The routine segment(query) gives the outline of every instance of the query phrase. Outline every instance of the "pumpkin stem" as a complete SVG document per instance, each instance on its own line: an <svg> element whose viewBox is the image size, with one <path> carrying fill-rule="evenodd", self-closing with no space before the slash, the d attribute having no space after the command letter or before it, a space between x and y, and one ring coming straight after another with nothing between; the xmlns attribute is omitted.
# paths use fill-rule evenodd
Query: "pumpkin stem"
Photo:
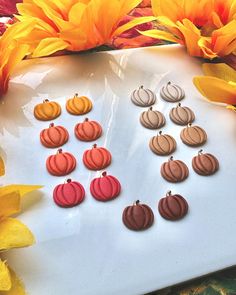
<svg viewBox="0 0 236 295"><path fill-rule="evenodd" d="M97 144L95 144L94 143L93 148L96 148L97 146Z"/></svg>
<svg viewBox="0 0 236 295"><path fill-rule="evenodd" d="M178 103L178 107L181 107L181 103Z"/></svg>
<svg viewBox="0 0 236 295"><path fill-rule="evenodd" d="M143 89L144 87L142 84L139 88L139 89Z"/></svg>
<svg viewBox="0 0 236 295"><path fill-rule="evenodd" d="M90 120L87 118L85 118L84 122L88 122Z"/></svg>
<svg viewBox="0 0 236 295"><path fill-rule="evenodd" d="M140 201L138 200L133 204L135 205L139 205Z"/></svg>
<svg viewBox="0 0 236 295"><path fill-rule="evenodd" d="M171 83L172 82L168 81L167 85L171 85Z"/></svg>
<svg viewBox="0 0 236 295"><path fill-rule="evenodd" d="M171 190L167 192L166 196L171 196L172 194L171 195Z"/></svg>
<svg viewBox="0 0 236 295"><path fill-rule="evenodd" d="M198 155L201 155L203 153L203 149L201 149L200 151L199 149Z"/></svg>
<svg viewBox="0 0 236 295"><path fill-rule="evenodd" d="M159 135L162 135L162 131L159 131Z"/></svg>
<svg viewBox="0 0 236 295"><path fill-rule="evenodd" d="M152 111L153 109L153 107L151 107L150 106L149 111Z"/></svg>
<svg viewBox="0 0 236 295"><path fill-rule="evenodd" d="M43 103L45 103L49 102L49 99L45 99L44 98Z"/></svg>
<svg viewBox="0 0 236 295"><path fill-rule="evenodd" d="M173 157L172 155L169 159L169 161L173 161Z"/></svg>
<svg viewBox="0 0 236 295"><path fill-rule="evenodd" d="M107 173L105 170L102 174L103 178L104 177L108 174Z"/></svg>
<svg viewBox="0 0 236 295"><path fill-rule="evenodd" d="M50 123L49 128L52 127L54 127L54 123Z"/></svg>
<svg viewBox="0 0 236 295"><path fill-rule="evenodd" d="M188 127L191 127L192 125L192 123L188 123Z"/></svg>
<svg viewBox="0 0 236 295"><path fill-rule="evenodd" d="M67 183L71 183L72 180L71 179L67 179L66 181Z"/></svg>
<svg viewBox="0 0 236 295"><path fill-rule="evenodd" d="M75 93L74 97L78 97L78 93Z"/></svg>
<svg viewBox="0 0 236 295"><path fill-rule="evenodd" d="M57 153L60 154L58 153L62 153L62 149L60 149L62 148L58 149Z"/></svg>

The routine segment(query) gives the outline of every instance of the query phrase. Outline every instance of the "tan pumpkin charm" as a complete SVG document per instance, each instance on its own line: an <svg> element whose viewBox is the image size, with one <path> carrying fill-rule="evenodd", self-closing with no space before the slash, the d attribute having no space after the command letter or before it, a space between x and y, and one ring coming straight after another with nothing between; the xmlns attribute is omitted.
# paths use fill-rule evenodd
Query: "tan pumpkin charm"
<svg viewBox="0 0 236 295"><path fill-rule="evenodd" d="M62 126L54 126L54 123L51 123L47 129L43 129L40 134L40 140L42 144L46 147L50 148L54 148L59 147L63 145L68 141L69 135L67 130Z"/></svg>
<svg viewBox="0 0 236 295"><path fill-rule="evenodd" d="M193 112L190 108L181 106L181 103L179 103L177 107L171 109L169 116L172 121L176 124L179 125L188 125L186 124L191 123L195 120L195 116Z"/></svg>
<svg viewBox="0 0 236 295"><path fill-rule="evenodd" d="M175 183L183 181L188 177L189 173L188 167L187 167L185 163L179 160L173 160L173 157L169 157L171 158L167 161L169 162L164 162L161 167L161 174L164 179L170 182Z"/></svg>
<svg viewBox="0 0 236 295"><path fill-rule="evenodd" d="M204 144L207 140L207 135L205 131L205 130L198 126L192 126L190 122L187 127L182 130L180 135L181 139L186 145L193 146L200 146Z"/></svg>
<svg viewBox="0 0 236 295"><path fill-rule="evenodd" d="M150 148L155 154L163 156L164 155L168 155L174 152L176 148L176 143L175 139L171 136L167 134L162 134L162 131L160 131L158 135L151 138L149 145Z"/></svg>
<svg viewBox="0 0 236 295"><path fill-rule="evenodd" d="M185 93L183 89L179 86L170 82L169 81L166 85L161 88L160 94L163 99L168 102L177 102L181 100L185 97Z"/></svg>
<svg viewBox="0 0 236 295"><path fill-rule="evenodd" d="M47 121L52 120L58 117L61 113L61 109L60 105L56 102L54 101L50 101L47 99L46 99L42 102L44 103L37 104L34 108L34 115L36 119L43 121Z"/></svg>
<svg viewBox="0 0 236 295"><path fill-rule="evenodd" d="M131 100L135 105L143 107L147 107L153 105L156 101L156 96L154 92L149 89L145 88L142 86L140 86L139 89L134 90L131 95Z"/></svg>
<svg viewBox="0 0 236 295"><path fill-rule="evenodd" d="M66 108L69 113L73 115L82 115L87 113L91 111L92 107L92 103L90 99L88 97L84 96L79 97L78 94L75 94L75 96L67 101L66 104Z"/></svg>
<svg viewBox="0 0 236 295"><path fill-rule="evenodd" d="M201 149L198 153L198 155L193 158L192 161L192 166L195 172L200 175L205 176L211 175L218 171L219 167L219 163L216 157L213 155L209 153L203 153L203 151Z"/></svg>
<svg viewBox="0 0 236 295"><path fill-rule="evenodd" d="M140 117L140 121L142 125L146 128L151 129L158 129L164 126L166 121L164 115L160 112L156 110L153 110L151 106L147 111L142 112L142 113Z"/></svg>
<svg viewBox="0 0 236 295"><path fill-rule="evenodd" d="M98 139L102 134L102 128L100 124L98 122L94 121L89 121L89 119L87 118L85 118L84 122L80 123L78 123L75 127L74 131L76 136L79 140L88 142L91 141Z"/></svg>

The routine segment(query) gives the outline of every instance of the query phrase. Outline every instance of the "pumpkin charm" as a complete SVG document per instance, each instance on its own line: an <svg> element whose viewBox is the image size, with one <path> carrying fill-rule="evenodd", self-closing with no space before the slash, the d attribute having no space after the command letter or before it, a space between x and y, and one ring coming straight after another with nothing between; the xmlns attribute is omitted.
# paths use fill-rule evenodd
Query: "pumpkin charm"
<svg viewBox="0 0 236 295"><path fill-rule="evenodd" d="M47 129L43 129L40 134L40 140L43 146L50 148L54 148L59 147L65 144L68 140L69 136L68 132L64 127L60 126L54 126L54 123L51 123Z"/></svg>
<svg viewBox="0 0 236 295"><path fill-rule="evenodd" d="M131 230L138 231L147 229L152 226L152 225L154 221L154 216L153 212L151 208L145 204L140 204L140 201L138 200L131 206L129 206L124 209L122 218L125 225L125 226Z"/></svg>
<svg viewBox="0 0 236 295"><path fill-rule="evenodd" d="M62 149L58 149L57 153L56 155L52 155L47 158L46 165L47 169L49 173L55 176L62 176L66 175L70 173L75 169L76 165L76 160L74 156L70 153L66 152L63 152Z"/></svg>
<svg viewBox="0 0 236 295"><path fill-rule="evenodd" d="M173 221L178 220L182 218L187 214L188 210L188 204L186 200L180 195L178 194L172 195L170 190L163 199L161 198L158 205L158 209L161 216L166 219L169 220Z"/></svg>
<svg viewBox="0 0 236 295"><path fill-rule="evenodd" d="M88 97L84 96L79 97L78 94L75 94L75 96L67 101L66 104L66 108L69 113L73 115L82 115L87 113L91 111L92 107L92 103L90 99Z"/></svg>
<svg viewBox="0 0 236 295"><path fill-rule="evenodd" d="M195 116L193 112L190 108L181 106L181 103L179 103L177 107L171 109L169 116L170 118L175 124L180 125L186 125L193 122L195 120Z"/></svg>
<svg viewBox="0 0 236 295"><path fill-rule="evenodd" d="M118 179L113 176L109 175L108 176L106 172L103 172L101 177L93 179L90 185L90 191L92 195L96 200L101 201L107 201L111 200L115 198L120 194L121 188L120 181L119 183Z"/></svg>
<svg viewBox="0 0 236 295"><path fill-rule="evenodd" d="M83 162L86 167L91 170L95 170L95 171L104 169L110 165L112 157L110 152L105 148L101 147L97 147L97 146L98 145L94 144L92 149L88 150L85 151L83 157Z"/></svg>
<svg viewBox="0 0 236 295"><path fill-rule="evenodd" d="M90 119L86 118L83 123L78 123L75 127L74 131L76 136L79 140L89 142L87 141L92 141L97 139L101 136L102 132L102 128L100 124L98 122L94 121L90 121L88 120Z"/></svg>
<svg viewBox="0 0 236 295"><path fill-rule="evenodd" d="M165 134L163 136L162 131L160 131L158 135L151 138L149 145L150 148L155 154L160 155L168 155L174 152L176 148L176 143L175 139L172 136Z"/></svg>
<svg viewBox="0 0 236 295"><path fill-rule="evenodd" d="M134 90L131 95L131 100L135 105L143 107L147 107L153 105L156 101L156 97L155 93L150 90L151 89L146 89L142 86L140 86L139 89Z"/></svg>
<svg viewBox="0 0 236 295"><path fill-rule="evenodd" d="M168 102L177 102L183 99L185 95L185 93L183 89L179 86L170 82L169 82L164 86L163 86L160 92L160 94L163 99Z"/></svg>
<svg viewBox="0 0 236 295"><path fill-rule="evenodd" d="M181 140L187 145L197 147L195 146L200 146L204 144L207 140L207 135L205 131L205 130L198 126L192 126L190 122L187 127L182 130L180 134Z"/></svg>
<svg viewBox="0 0 236 295"><path fill-rule="evenodd" d="M219 163L216 157L213 155L209 153L203 153L202 150L200 150L197 156L194 157L192 161L192 166L195 172L200 175L205 176L211 175L218 171L219 167Z"/></svg>
<svg viewBox="0 0 236 295"><path fill-rule="evenodd" d="M61 109L60 105L56 102L54 101L50 101L47 99L46 99L42 102L44 103L37 104L34 108L34 114L35 118L39 120L44 121L52 120L58 117L61 113Z"/></svg>
<svg viewBox="0 0 236 295"><path fill-rule="evenodd" d="M188 167L187 167L185 163L179 160L173 160L173 157L169 157L171 158L167 161L169 162L164 162L161 167L161 174L163 178L170 182L175 183L180 182L184 180L188 177L189 173Z"/></svg>
<svg viewBox="0 0 236 295"><path fill-rule="evenodd" d="M153 110L151 106L148 110L143 112L140 117L140 121L142 125L146 128L151 129L156 129L160 128L164 126L166 121L164 115L160 112L156 110Z"/></svg>
<svg viewBox="0 0 236 295"><path fill-rule="evenodd" d="M58 206L66 208L72 207L82 203L85 197L85 192L84 188L79 182L73 181L69 179L65 182L67 183L57 185L54 189L53 193L53 197L54 201Z"/></svg>

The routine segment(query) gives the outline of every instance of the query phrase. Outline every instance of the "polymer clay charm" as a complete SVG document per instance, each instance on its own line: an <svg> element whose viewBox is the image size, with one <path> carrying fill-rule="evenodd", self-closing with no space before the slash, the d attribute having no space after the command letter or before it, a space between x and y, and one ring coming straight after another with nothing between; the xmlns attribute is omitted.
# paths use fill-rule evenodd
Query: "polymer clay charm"
<svg viewBox="0 0 236 295"><path fill-rule="evenodd" d="M54 189L53 193L53 197L54 201L58 206L66 208L73 207L83 202L83 201L85 197L85 192L84 188L79 182L73 181L69 179L65 182L67 183L57 185Z"/></svg>
<svg viewBox="0 0 236 295"><path fill-rule="evenodd" d="M146 128L151 129L158 129L164 126L166 121L164 115L160 112L156 110L152 110L154 109L151 107L146 111L142 112L140 119L141 124Z"/></svg>
<svg viewBox="0 0 236 295"><path fill-rule="evenodd" d="M187 167L185 163L179 160L173 160L173 159L172 155L168 161L169 162L164 162L161 167L161 171L160 171L163 178L169 182L175 183L183 181L188 177L189 173L188 167Z"/></svg>
<svg viewBox="0 0 236 295"><path fill-rule="evenodd" d="M176 148L176 143L175 139L171 136L166 134L162 134L162 131L160 131L158 135L151 138L149 145L150 148L155 154L163 156L164 155L168 155L174 152Z"/></svg>
<svg viewBox="0 0 236 295"><path fill-rule="evenodd" d="M195 147L203 145L207 140L207 135L204 129L198 126L192 126L191 122L190 124L181 131L180 135L182 142L189 146L193 146Z"/></svg>
<svg viewBox="0 0 236 295"><path fill-rule="evenodd" d="M188 204L187 202L181 195L177 194L172 195L170 190L166 195L165 197L161 198L158 205L158 209L161 216L166 219L169 220L173 221L178 220L182 218L187 214L188 210Z"/></svg>
<svg viewBox="0 0 236 295"><path fill-rule="evenodd" d="M63 152L62 149L58 149L57 154L49 156L47 159L46 163L46 167L49 173L55 176L62 176L66 175L70 173L75 169L76 165L76 160L74 156L70 153L66 152Z"/></svg>
<svg viewBox="0 0 236 295"><path fill-rule="evenodd" d="M181 106L181 104L180 102L177 106L177 107L171 109L169 116L170 118L175 124L180 125L186 125L193 122L195 120L195 116L192 110L188 107Z"/></svg>
<svg viewBox="0 0 236 295"><path fill-rule="evenodd" d="M40 140L43 146L50 148L54 148L59 147L63 145L68 141L69 135L68 131L62 126L54 126L54 123L51 123L47 129L43 129L40 133Z"/></svg>
<svg viewBox="0 0 236 295"><path fill-rule="evenodd" d="M42 102L44 103L37 104L34 108L34 114L35 118L39 120L44 121L52 120L58 117L61 113L61 109L60 105L56 102L54 101L50 101L47 99L46 99Z"/></svg>
<svg viewBox="0 0 236 295"><path fill-rule="evenodd" d="M177 102L181 100L185 97L185 93L183 89L179 86L170 82L169 81L166 85L161 88L160 94L163 99L168 102Z"/></svg>
<svg viewBox="0 0 236 295"><path fill-rule="evenodd" d="M133 205L129 206L124 209L122 218L124 223L126 227L130 229L130 230L139 231L147 229L152 226L152 225L154 221L154 215L152 210L148 205L144 204L140 204L140 202L138 199Z"/></svg>
<svg viewBox="0 0 236 295"><path fill-rule="evenodd" d="M219 168L219 163L216 157L213 155L209 153L203 153L203 150L201 150L197 153L199 154L193 158L192 161L192 166L195 172L200 175L205 176L211 175L217 172Z"/></svg>
<svg viewBox="0 0 236 295"><path fill-rule="evenodd" d="M75 94L75 96L67 101L66 104L66 109L70 114L75 115L82 115L87 113L91 111L92 107L92 103L90 99L89 98L85 96L80 96L79 98L78 94Z"/></svg>
<svg viewBox="0 0 236 295"><path fill-rule="evenodd" d="M115 198L120 194L121 188L120 181L119 183L118 179L111 175L107 175L107 173L103 172L101 177L93 179L90 185L90 191L92 195L96 200L105 202L111 200Z"/></svg>
<svg viewBox="0 0 236 295"><path fill-rule="evenodd" d="M84 122L80 123L78 123L75 127L74 131L76 136L79 140L88 142L91 141L98 139L102 134L102 128L100 124L98 122L94 121L89 121L89 119L87 118L85 118Z"/></svg>
<svg viewBox="0 0 236 295"><path fill-rule="evenodd" d="M143 107L147 107L153 105L156 101L156 96L154 92L149 89L147 89L142 86L140 86L139 89L134 90L131 95L131 100L135 105Z"/></svg>
<svg viewBox="0 0 236 295"><path fill-rule="evenodd" d="M97 146L98 145L94 144L92 149L86 150L83 155L83 162L86 167L91 170L95 170L96 171L104 169L110 165L112 157L110 152L105 148L101 147L97 147Z"/></svg>

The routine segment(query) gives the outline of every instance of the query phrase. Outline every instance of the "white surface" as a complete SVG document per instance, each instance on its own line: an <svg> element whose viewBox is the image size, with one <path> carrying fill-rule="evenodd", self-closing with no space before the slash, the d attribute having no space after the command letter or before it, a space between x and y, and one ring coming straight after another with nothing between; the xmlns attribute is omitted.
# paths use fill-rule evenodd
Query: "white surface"
<svg viewBox="0 0 236 295"><path fill-rule="evenodd" d="M26 285L30 295L62 295L69 294L92 295L128 295L141 294L186 280L232 265L236 263L236 237L234 232L236 223L235 173L236 119L235 114L222 107L211 104L202 99L192 84L192 77L201 73L200 61L188 56L183 49L177 46L163 47L107 52L50 58L23 62L16 74L3 105L0 106L0 129L3 133L0 138L7 166L7 175L0 180L4 183L21 183L44 184L44 190L26 197L20 219L30 226L37 238L37 244L30 248L10 251L5 256L16 271L20 274ZM71 209L60 209L52 201L52 191L54 186L66 178L49 176L45 168L45 159L54 151L40 146L38 135L41 129L48 126L48 122L40 122L33 118L33 106L46 98L58 101L63 107L62 115L54 122L68 128L71 136L69 141L62 149L74 153L79 163L78 167L70 176L84 185L87 192L85 201L79 206ZM89 96L93 100L94 108L87 116L100 122L104 129L104 135L96 142L112 151L113 161L107 171L120 179L123 191L120 197L108 203L101 203L94 200L89 193L89 182L98 174L85 169L81 160L83 151L91 146L91 143L83 143L76 140L73 134L73 126L85 117L73 117L66 112L64 107L66 99L76 93ZM163 131L175 137L178 145L174 157L185 161L190 170L190 177L182 183L171 184L162 179L159 172L161 163L169 158L154 155L148 148L149 139L157 132L143 128L139 122L139 116L143 109L132 104L129 97L130 92L142 84L156 91L158 100L155 107L165 114L167 121ZM182 127L173 124L167 115L174 104L165 102L161 99L158 91L168 80L181 85L186 93L186 97L181 103L192 108L196 116L195 123L205 128L209 139L203 150L217 156L220 162L220 171L212 177L201 177L194 173L191 167L191 160L200 148L190 148L181 143L179 134ZM146 232L132 232L123 226L121 216L124 208L138 199L151 206L155 215L155 224ZM189 214L180 222L169 222L161 218L157 210L157 202L170 189L174 192L181 194L188 200L190 208Z"/></svg>

